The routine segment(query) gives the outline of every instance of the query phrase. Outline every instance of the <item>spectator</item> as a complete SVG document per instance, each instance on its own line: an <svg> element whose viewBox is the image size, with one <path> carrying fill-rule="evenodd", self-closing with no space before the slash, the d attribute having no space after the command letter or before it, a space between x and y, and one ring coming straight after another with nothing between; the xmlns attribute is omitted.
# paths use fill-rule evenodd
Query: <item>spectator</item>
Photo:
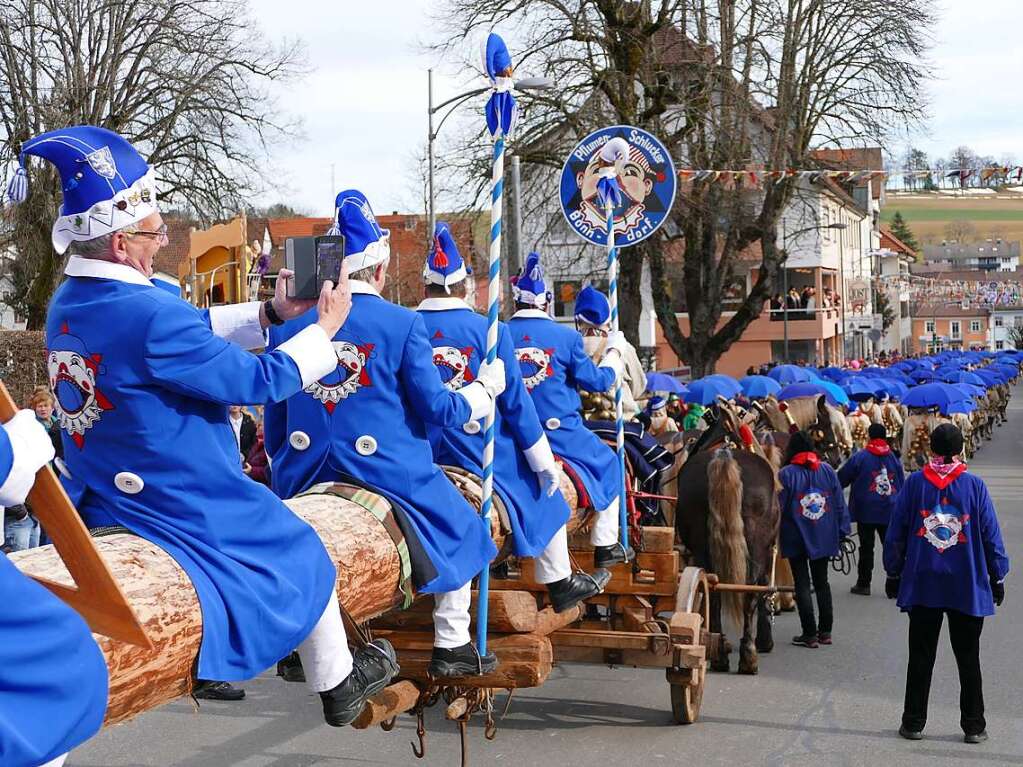
<svg viewBox="0 0 1023 767"><path fill-rule="evenodd" d="M263 421L259 421L256 425L255 442L247 455L242 470L252 479L270 487L270 469L268 457L265 449Z"/></svg>
<svg viewBox="0 0 1023 767"><path fill-rule="evenodd" d="M35 412L37 421L45 428L55 449L56 457L60 458L63 454L63 446L60 431L59 421L54 411L54 399L47 387L42 386L36 388L29 401L29 407Z"/></svg>
<svg viewBox="0 0 1023 767"><path fill-rule="evenodd" d="M804 291L803 304L807 318L814 318L817 306L816 305L816 292L814 287L809 287Z"/></svg>
<svg viewBox="0 0 1023 767"><path fill-rule="evenodd" d="M770 316L772 320L778 320L783 319L783 308L782 297L780 293L775 293L770 300Z"/></svg>
<svg viewBox="0 0 1023 767"><path fill-rule="evenodd" d="M788 292L786 301L787 307L790 311L802 309L802 299L795 287L791 287Z"/></svg>
<svg viewBox="0 0 1023 767"><path fill-rule="evenodd" d="M243 458L248 456L256 440L256 424L253 418L238 405L230 405L229 410L229 421L231 425L239 448L239 452Z"/></svg>

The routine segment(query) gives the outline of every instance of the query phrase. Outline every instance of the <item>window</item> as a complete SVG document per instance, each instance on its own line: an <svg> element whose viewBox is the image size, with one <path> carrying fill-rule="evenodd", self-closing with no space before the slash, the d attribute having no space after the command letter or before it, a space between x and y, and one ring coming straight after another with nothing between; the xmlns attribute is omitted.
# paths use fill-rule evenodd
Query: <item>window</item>
<svg viewBox="0 0 1023 767"><path fill-rule="evenodd" d="M995 319L995 328L999 328L1003 327L1004 322L1002 316L996 316Z"/></svg>
<svg viewBox="0 0 1023 767"><path fill-rule="evenodd" d="M955 339L956 339L961 337L961 321L950 321L950 336Z"/></svg>
<svg viewBox="0 0 1023 767"><path fill-rule="evenodd" d="M971 320L970 325L970 333L979 333L981 330L981 322L978 320Z"/></svg>
<svg viewBox="0 0 1023 767"><path fill-rule="evenodd" d="M935 333L935 321L931 320L925 321L925 332L931 334Z"/></svg>
<svg viewBox="0 0 1023 767"><path fill-rule="evenodd" d="M556 281L554 288L554 313L556 317L573 317L575 313L575 299L585 280L569 280L567 281ZM607 285L606 280L593 282L594 287L607 294Z"/></svg>
<svg viewBox="0 0 1023 767"><path fill-rule="evenodd" d="M1004 347L1004 342L1000 340L995 342L996 350L1002 350Z"/></svg>

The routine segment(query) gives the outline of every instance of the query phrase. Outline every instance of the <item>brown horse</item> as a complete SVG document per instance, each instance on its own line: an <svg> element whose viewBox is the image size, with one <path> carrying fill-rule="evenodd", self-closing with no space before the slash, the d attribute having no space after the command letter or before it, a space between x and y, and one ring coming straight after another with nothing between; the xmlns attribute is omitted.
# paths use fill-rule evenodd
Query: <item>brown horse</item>
<svg viewBox="0 0 1023 767"><path fill-rule="evenodd" d="M718 575L722 583L768 585L780 520L777 495L777 474L770 461L752 452L726 447L710 450L698 450L690 455L679 475L675 524L679 537L692 554L695 564ZM758 670L758 652L770 652L774 644L765 595L727 592L712 594L710 631L722 633L722 644L712 666L714 670L729 671L729 658L722 630L722 605L741 627L739 673L755 674ZM752 628L754 610L757 614L756 638L754 643Z"/></svg>

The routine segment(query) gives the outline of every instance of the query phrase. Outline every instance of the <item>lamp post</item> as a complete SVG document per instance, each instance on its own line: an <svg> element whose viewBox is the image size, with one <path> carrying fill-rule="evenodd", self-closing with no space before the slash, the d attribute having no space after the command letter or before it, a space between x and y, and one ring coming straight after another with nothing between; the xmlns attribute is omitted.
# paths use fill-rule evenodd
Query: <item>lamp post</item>
<svg viewBox="0 0 1023 767"><path fill-rule="evenodd" d="M428 69L428 221L427 246L432 243L436 220L434 186L434 143L444 122L455 110L458 106L471 98L490 91L490 86L473 89L450 98L434 107L433 100L433 84L432 69ZM550 79L542 77L528 77L515 81L514 90L547 90L552 88L554 84ZM434 128L434 115L449 105L449 109Z"/></svg>
<svg viewBox="0 0 1023 767"><path fill-rule="evenodd" d="M787 241L787 220L782 216L782 249L785 253L785 257L782 263L783 272L782 276L783 288L783 353L785 365L790 362L789 351L788 304L788 279L787 274L788 270L786 263L788 258ZM837 230L841 231L849 226L844 223L836 223L825 226L814 226L801 229L793 233L795 237L809 231ZM843 340L844 338L844 318L845 302L844 297L842 301L843 323ZM840 244L840 269L843 262ZM844 292L844 279L843 281L843 294Z"/></svg>

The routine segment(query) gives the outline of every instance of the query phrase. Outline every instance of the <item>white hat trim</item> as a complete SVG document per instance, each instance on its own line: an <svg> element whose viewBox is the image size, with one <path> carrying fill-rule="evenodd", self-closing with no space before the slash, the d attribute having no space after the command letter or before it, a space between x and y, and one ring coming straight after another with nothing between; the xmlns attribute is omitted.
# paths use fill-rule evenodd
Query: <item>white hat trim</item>
<svg viewBox="0 0 1023 767"><path fill-rule="evenodd" d="M54 223L51 238L54 249L60 254L64 253L71 242L92 240L115 232L137 223L158 211L154 171L150 170L127 188L116 193L111 199L98 202L86 211L58 217ZM126 206L123 210L115 205L123 201Z"/></svg>
<svg viewBox="0 0 1023 767"><path fill-rule="evenodd" d="M441 286L447 288L464 280L467 276L467 271L464 262L461 266L449 275L444 275L431 269L428 263L424 268L423 276L425 284L432 284Z"/></svg>
<svg viewBox="0 0 1023 767"><path fill-rule="evenodd" d="M368 244L364 250L359 253L345 255L344 261L349 274L362 269L377 265L390 257L389 234L385 229L385 235L375 242Z"/></svg>

